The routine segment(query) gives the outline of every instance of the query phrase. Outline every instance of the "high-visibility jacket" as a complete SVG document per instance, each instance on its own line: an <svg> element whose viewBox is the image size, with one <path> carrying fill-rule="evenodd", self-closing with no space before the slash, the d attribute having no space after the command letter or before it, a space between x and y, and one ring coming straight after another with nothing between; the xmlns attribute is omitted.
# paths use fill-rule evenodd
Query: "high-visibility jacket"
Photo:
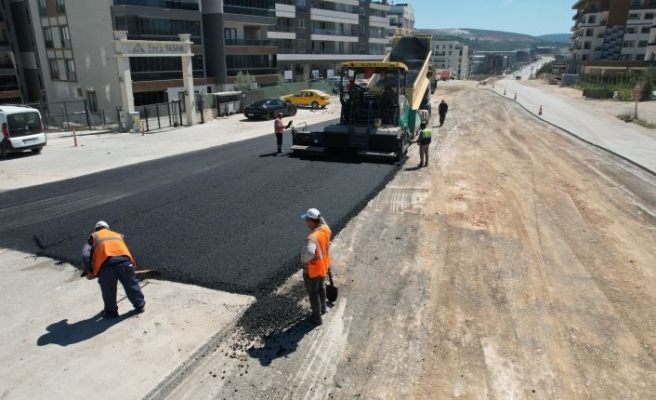
<svg viewBox="0 0 656 400"><path fill-rule="evenodd" d="M137 266L128 248L123 239L123 235L108 229L102 229L91 234L92 241L93 267L92 271L94 275L98 275L102 265L109 257L124 256L129 257L135 267Z"/></svg>
<svg viewBox="0 0 656 400"><path fill-rule="evenodd" d="M314 257L308 262L305 265L309 278L322 277L326 276L330 267L330 253L329 249L330 245L331 231L327 225L323 224L319 228L314 230L307 238L307 240L313 242L316 247Z"/></svg>
<svg viewBox="0 0 656 400"><path fill-rule="evenodd" d="M431 139L432 133L430 129L426 128L424 128L420 133L420 144L423 145L429 144L431 143Z"/></svg>
<svg viewBox="0 0 656 400"><path fill-rule="evenodd" d="M276 134L280 134L284 133L284 128L283 124L282 117L279 117L275 120L274 125L274 131Z"/></svg>

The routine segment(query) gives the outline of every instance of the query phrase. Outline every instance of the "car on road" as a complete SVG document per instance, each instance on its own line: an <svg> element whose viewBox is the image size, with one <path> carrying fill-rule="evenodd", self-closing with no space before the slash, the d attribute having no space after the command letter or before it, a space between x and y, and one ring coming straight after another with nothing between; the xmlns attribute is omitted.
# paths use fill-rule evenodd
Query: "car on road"
<svg viewBox="0 0 656 400"><path fill-rule="evenodd" d="M320 90L314 89L306 89L295 93L282 97L282 100L289 104L293 104L297 106L308 106L316 109L320 107L323 108L330 104L330 96L326 93Z"/></svg>
<svg viewBox="0 0 656 400"><path fill-rule="evenodd" d="M26 106L0 105L0 123L2 134L0 145L0 158L4 158L11 152L21 152L26 150L30 150L34 153L40 153L43 148L47 143L44 126L40 113L37 109Z"/></svg>
<svg viewBox="0 0 656 400"><path fill-rule="evenodd" d="M295 105L287 103L278 98L269 98L256 101L247 106L244 110L244 116L249 119L274 119L276 115L279 111L285 116L292 116L297 114L297 108Z"/></svg>

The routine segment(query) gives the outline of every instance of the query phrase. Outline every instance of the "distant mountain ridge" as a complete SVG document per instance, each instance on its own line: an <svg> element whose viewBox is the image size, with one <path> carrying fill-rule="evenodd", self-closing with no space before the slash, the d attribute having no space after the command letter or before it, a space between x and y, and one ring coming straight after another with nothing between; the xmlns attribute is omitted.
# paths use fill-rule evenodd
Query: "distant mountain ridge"
<svg viewBox="0 0 656 400"><path fill-rule="evenodd" d="M450 28L448 29L418 29L414 31L417 33L430 34L435 36L442 37L446 40L451 40L460 41L467 45L474 50L513 50L518 48L522 48L540 46L565 47L570 43L571 34L566 33L560 34L553 34L537 36L508 32L465 28Z"/></svg>

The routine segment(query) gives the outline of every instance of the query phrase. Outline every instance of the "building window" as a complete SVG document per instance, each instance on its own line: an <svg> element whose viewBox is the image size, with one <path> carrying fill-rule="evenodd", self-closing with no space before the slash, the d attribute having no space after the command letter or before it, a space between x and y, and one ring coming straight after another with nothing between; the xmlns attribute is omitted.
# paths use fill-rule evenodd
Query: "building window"
<svg viewBox="0 0 656 400"><path fill-rule="evenodd" d="M589 49L587 50L591 49L591 42L585 42L583 48L584 49Z"/></svg>
<svg viewBox="0 0 656 400"><path fill-rule="evenodd" d="M635 56L635 60L638 61L644 61L645 59L645 55L643 54L638 54Z"/></svg>
<svg viewBox="0 0 656 400"><path fill-rule="evenodd" d="M58 63L56 59L50 59L49 61L50 73L51 79L56 80L60 80L59 70L58 67Z"/></svg>
<svg viewBox="0 0 656 400"><path fill-rule="evenodd" d="M650 28L648 27L644 27L641 29L641 33L644 34L649 34L650 32Z"/></svg>
<svg viewBox="0 0 656 400"><path fill-rule="evenodd" d="M74 61L70 59L66 59L68 60L65 60L65 65L67 80L70 81L77 81L77 80Z"/></svg>
<svg viewBox="0 0 656 400"><path fill-rule="evenodd" d="M626 33L627 34L635 34L637 32L635 27L628 27L627 26L625 34Z"/></svg>
<svg viewBox="0 0 656 400"><path fill-rule="evenodd" d="M647 20L653 20L654 16L654 13L650 13L652 12L648 13L645 13L644 19Z"/></svg>
<svg viewBox="0 0 656 400"><path fill-rule="evenodd" d="M301 29L305 29L306 27L306 21L304 19L300 18L298 19L297 20L297 27Z"/></svg>
<svg viewBox="0 0 656 400"><path fill-rule="evenodd" d="M305 52L306 50L306 40L304 39L298 39L297 42L297 50L301 53Z"/></svg>
<svg viewBox="0 0 656 400"><path fill-rule="evenodd" d="M96 93L94 90L86 90L87 104L90 112L97 112L98 110L97 98Z"/></svg>
<svg viewBox="0 0 656 400"><path fill-rule="evenodd" d="M307 6L306 1L307 0L297 0L296 3L298 7L305 7Z"/></svg>
<svg viewBox="0 0 656 400"><path fill-rule="evenodd" d="M237 29L235 28L224 28L225 42L226 44L230 44L235 43L236 45L237 37Z"/></svg>
<svg viewBox="0 0 656 400"><path fill-rule="evenodd" d="M639 14L634 13L631 13L630 15L629 13L628 20L639 20L640 18Z"/></svg>
<svg viewBox="0 0 656 400"><path fill-rule="evenodd" d="M54 48L54 44L52 34L51 28L45 28L44 31L45 47L48 48Z"/></svg>
<svg viewBox="0 0 656 400"><path fill-rule="evenodd" d="M639 48L643 48L647 47L648 41L644 40L642 40L638 42L638 46Z"/></svg>
<svg viewBox="0 0 656 400"><path fill-rule="evenodd" d="M47 15L47 11L46 0L39 0L39 15L41 16L45 16Z"/></svg>
<svg viewBox="0 0 656 400"><path fill-rule="evenodd" d="M70 38L69 29L67 26L64 26L60 28L60 34L61 44L63 48L71 48L71 42Z"/></svg>
<svg viewBox="0 0 656 400"><path fill-rule="evenodd" d="M597 23L596 22L596 15L591 15L589 16L588 17L588 23L591 24Z"/></svg>
<svg viewBox="0 0 656 400"><path fill-rule="evenodd" d="M625 41L623 44L623 48L634 48L635 46L635 42L633 41Z"/></svg>
<svg viewBox="0 0 656 400"><path fill-rule="evenodd" d="M56 14L65 14L65 7L64 0L56 0Z"/></svg>
<svg viewBox="0 0 656 400"><path fill-rule="evenodd" d="M629 61L630 59L630 55L628 54L623 54L620 56L620 60L625 61Z"/></svg>

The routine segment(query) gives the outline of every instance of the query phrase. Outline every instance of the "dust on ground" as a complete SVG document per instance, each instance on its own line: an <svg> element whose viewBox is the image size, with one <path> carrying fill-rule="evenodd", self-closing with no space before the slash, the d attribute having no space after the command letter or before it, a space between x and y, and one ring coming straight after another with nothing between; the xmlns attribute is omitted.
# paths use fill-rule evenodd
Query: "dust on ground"
<svg viewBox="0 0 656 400"><path fill-rule="evenodd" d="M533 398L537 399L650 398L656 389L656 305L655 245L656 229L656 180L654 176L598 149L587 146L528 114L517 104L466 83L438 91L433 103L443 99L452 106L443 128L434 126L429 168L417 168L418 153L414 147L404 169L342 231L333 244L334 272L341 295L319 328L298 322L281 331L250 343L237 334L217 347L168 391L153 397L260 399L342 399ZM288 288L300 285L300 276L291 277Z"/></svg>

